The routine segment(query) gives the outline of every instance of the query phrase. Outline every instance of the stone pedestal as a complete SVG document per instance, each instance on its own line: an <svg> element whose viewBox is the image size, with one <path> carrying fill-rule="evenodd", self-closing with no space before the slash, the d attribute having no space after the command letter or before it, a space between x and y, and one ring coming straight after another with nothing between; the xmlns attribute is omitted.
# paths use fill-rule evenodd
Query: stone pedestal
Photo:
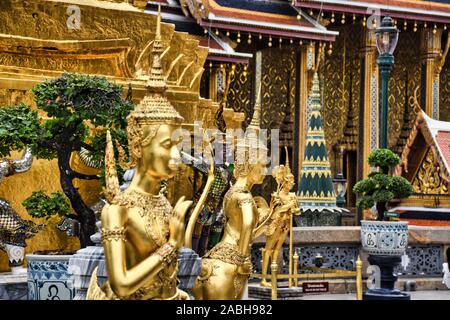
<svg viewBox="0 0 450 320"><path fill-rule="evenodd" d="M107 279L105 264L104 251L101 241L101 237L100 232L98 232L91 236L91 240L97 245L87 247L78 251L69 261L69 271L72 275L72 279L75 292L74 300L85 300L91 277L95 268L98 266L97 274L99 285L103 284ZM101 230L101 222L99 221L96 223L98 230Z"/></svg>
<svg viewBox="0 0 450 320"><path fill-rule="evenodd" d="M0 273L0 300L27 300L27 294L28 290L27 285L27 273L20 274L6 273Z"/></svg>
<svg viewBox="0 0 450 320"><path fill-rule="evenodd" d="M372 255L367 259L371 265L375 265L379 266L381 272L380 279L380 288L371 289L363 294L363 300L410 300L410 295L402 292L398 289L394 289L397 277L394 273L394 268L401 263L401 256L378 256Z"/></svg>
<svg viewBox="0 0 450 320"><path fill-rule="evenodd" d="M178 263L178 274L177 276L180 282L179 283L178 288L182 290L187 292L192 297L191 290L194 286L196 279L200 275L201 271L201 259L196 252L191 249L186 248L182 247L179 252Z"/></svg>

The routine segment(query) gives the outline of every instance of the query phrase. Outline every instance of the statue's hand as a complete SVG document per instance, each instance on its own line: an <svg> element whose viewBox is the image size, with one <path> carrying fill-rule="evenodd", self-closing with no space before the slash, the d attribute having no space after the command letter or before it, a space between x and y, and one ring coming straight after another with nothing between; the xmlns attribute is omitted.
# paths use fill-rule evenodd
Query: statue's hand
<svg viewBox="0 0 450 320"><path fill-rule="evenodd" d="M169 241L177 248L182 247L184 243L185 233L185 216L188 209L192 204L192 201L184 201L185 197L183 195L178 201L173 210L173 215L169 223L169 230L170 234Z"/></svg>

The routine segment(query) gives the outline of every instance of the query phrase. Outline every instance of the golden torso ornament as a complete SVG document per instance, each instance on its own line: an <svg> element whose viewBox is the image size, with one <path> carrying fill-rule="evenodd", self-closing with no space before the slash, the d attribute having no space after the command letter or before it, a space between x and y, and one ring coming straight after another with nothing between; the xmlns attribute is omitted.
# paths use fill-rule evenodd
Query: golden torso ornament
<svg viewBox="0 0 450 320"><path fill-rule="evenodd" d="M116 206L122 209L122 213L126 215L123 219L123 227L117 228L112 230L103 228L102 233L102 239L105 246L110 241L124 241L126 254L126 263L127 269L140 263L147 257L155 253L162 246L169 241L169 220L172 214L172 208L169 202L162 194L156 195L145 194L135 190L128 190L123 193L116 196L112 202L112 206ZM109 282L108 282L100 288L94 286L91 290L96 292L96 299L112 299L135 300L162 299L172 299L179 298L180 291L176 289L176 276L178 268L177 259L173 259L170 263L165 266L155 277L141 286L138 290L131 294L119 297L111 289ZM107 215L110 206L106 206L103 214Z"/></svg>

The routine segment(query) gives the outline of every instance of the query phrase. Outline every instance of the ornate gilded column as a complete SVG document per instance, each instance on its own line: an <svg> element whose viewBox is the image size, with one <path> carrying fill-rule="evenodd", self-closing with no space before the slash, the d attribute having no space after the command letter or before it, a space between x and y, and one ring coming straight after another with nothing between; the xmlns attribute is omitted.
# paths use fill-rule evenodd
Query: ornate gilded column
<svg viewBox="0 0 450 320"><path fill-rule="evenodd" d="M379 124L378 81L379 76L377 62L377 52L375 42L375 35L374 31L367 28L365 33L363 33L362 46L360 50L361 58L361 84L360 91L361 95L359 113L358 156L357 181L366 178L370 172L370 166L367 161L370 152L378 147ZM358 217L357 224L363 217L362 212L358 212Z"/></svg>
<svg viewBox="0 0 450 320"><path fill-rule="evenodd" d="M421 37L422 66L421 87L421 105L427 115L435 119L439 119L439 101L440 63L442 54L441 47L441 40L442 30L438 29L427 28L422 30Z"/></svg>
<svg viewBox="0 0 450 320"><path fill-rule="evenodd" d="M370 171L370 167L367 161L368 156L370 152L378 147L379 122L378 85L378 67L376 62L377 54L375 43L375 35L372 29L366 29L361 50L361 66L362 72L361 89L363 98L360 103L359 123L358 170L358 180L366 178Z"/></svg>

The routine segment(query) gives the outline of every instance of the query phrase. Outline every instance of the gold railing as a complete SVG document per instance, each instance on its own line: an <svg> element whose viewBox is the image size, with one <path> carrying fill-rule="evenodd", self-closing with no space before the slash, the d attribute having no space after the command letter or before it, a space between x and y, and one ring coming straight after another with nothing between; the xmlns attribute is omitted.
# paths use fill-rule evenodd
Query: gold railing
<svg viewBox="0 0 450 320"><path fill-rule="evenodd" d="M362 300L362 262L358 256L356 263L356 271L343 270L327 268L309 267L302 268L305 270L310 270L317 273L303 274L298 274L298 255L296 252L293 258L294 258L294 267L293 274L278 274L278 266L275 261L271 265L271 273L270 277L271 283L272 300L277 300L277 281L279 280L288 279L290 285L292 282L296 288L298 285L298 279L308 280L311 279L318 280L332 278L347 278L356 277L356 300ZM262 279L267 277L260 274L252 274L250 277Z"/></svg>

